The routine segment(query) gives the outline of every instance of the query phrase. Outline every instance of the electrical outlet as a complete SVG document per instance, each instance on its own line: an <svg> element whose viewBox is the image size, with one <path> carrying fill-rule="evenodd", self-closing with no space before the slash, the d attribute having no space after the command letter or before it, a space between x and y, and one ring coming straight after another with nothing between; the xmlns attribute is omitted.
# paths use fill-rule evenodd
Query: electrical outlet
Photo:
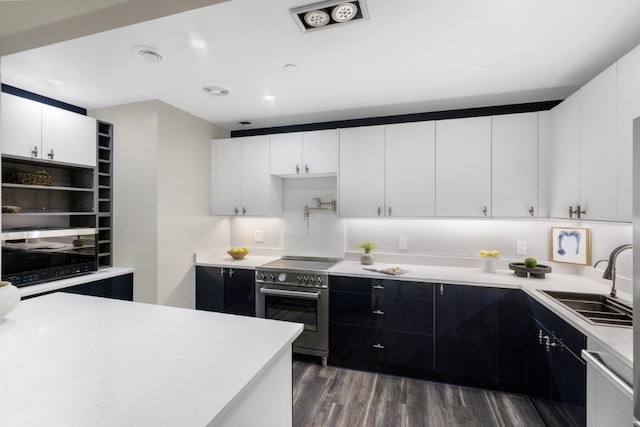
<svg viewBox="0 0 640 427"><path fill-rule="evenodd" d="M257 242L264 242L264 231L254 231L254 241Z"/></svg>
<svg viewBox="0 0 640 427"><path fill-rule="evenodd" d="M517 255L526 255L527 253L527 241L517 241L516 250Z"/></svg>
<svg viewBox="0 0 640 427"><path fill-rule="evenodd" d="M399 249L402 250L407 250L408 246L408 244L407 237L399 237Z"/></svg>

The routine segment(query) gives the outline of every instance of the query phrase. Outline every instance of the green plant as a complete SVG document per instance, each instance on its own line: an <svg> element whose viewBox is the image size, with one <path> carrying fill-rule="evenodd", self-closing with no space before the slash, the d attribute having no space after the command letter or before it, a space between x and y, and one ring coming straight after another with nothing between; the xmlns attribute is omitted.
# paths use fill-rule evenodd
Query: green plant
<svg viewBox="0 0 640 427"><path fill-rule="evenodd" d="M355 247L364 249L364 251L367 255L372 249L376 248L376 246L374 243L370 242L363 242L361 243L360 243Z"/></svg>

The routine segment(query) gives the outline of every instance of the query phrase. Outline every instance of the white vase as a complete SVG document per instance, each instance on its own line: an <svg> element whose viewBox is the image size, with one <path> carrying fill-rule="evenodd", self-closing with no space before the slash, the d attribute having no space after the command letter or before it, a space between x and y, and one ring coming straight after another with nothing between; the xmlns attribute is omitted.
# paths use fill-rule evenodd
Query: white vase
<svg viewBox="0 0 640 427"><path fill-rule="evenodd" d="M16 307L20 300L20 294L19 289L9 283L8 285L0 286L0 319L4 318L8 314ZM0 283L8 283L6 282L0 282Z"/></svg>
<svg viewBox="0 0 640 427"><path fill-rule="evenodd" d="M374 261L373 256L369 253L365 253L360 256L360 260L363 265L369 265L373 264Z"/></svg>

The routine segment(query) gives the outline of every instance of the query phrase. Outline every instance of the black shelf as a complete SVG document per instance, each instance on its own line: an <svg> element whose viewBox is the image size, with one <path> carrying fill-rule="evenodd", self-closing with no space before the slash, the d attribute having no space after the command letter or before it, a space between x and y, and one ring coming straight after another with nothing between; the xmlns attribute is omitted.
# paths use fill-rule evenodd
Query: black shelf
<svg viewBox="0 0 640 427"><path fill-rule="evenodd" d="M97 215L98 239L98 260L99 268L108 267L112 265L112 203L113 197L112 193L113 189L112 173L113 145L113 125L106 122L98 121L97 178L96 176L97 198Z"/></svg>
<svg viewBox="0 0 640 427"><path fill-rule="evenodd" d="M2 186L4 188L27 189L49 191L59 191L82 192L88 192L90 193L94 191L93 188L74 187L56 186L32 185L23 184L3 183Z"/></svg>

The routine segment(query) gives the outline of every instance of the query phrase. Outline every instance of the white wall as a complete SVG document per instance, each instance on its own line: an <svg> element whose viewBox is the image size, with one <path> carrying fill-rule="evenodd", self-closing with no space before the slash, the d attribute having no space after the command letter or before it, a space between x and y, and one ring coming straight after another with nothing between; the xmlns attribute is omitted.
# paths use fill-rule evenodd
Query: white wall
<svg viewBox="0 0 640 427"><path fill-rule="evenodd" d="M209 216L209 195L210 139L228 136L228 132L207 122L158 101L149 101L139 103L93 110L89 112L91 116L114 124L113 219L113 265L135 268L134 301L190 307L194 306L194 287L193 253L229 245L229 220Z"/></svg>

